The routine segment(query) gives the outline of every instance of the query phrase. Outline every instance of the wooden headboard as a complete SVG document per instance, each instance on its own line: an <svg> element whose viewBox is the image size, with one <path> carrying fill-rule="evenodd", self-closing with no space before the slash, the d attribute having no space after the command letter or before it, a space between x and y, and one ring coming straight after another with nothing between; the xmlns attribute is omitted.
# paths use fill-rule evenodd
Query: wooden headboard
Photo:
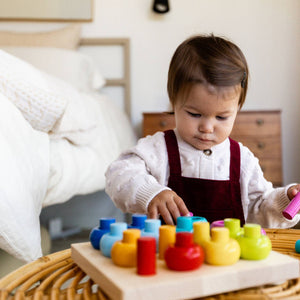
<svg viewBox="0 0 300 300"><path fill-rule="evenodd" d="M99 62L98 58L95 52L96 47L102 48L105 47L117 47L121 48L121 59L120 59L122 66L120 66L122 70L120 75L119 73L116 77L106 78L106 86L113 87L121 87L124 89L123 96L124 108L127 115L131 118L131 110L130 87L130 40L127 38L82 38L80 41L79 50L84 52L88 52L95 60ZM111 61L110 65L113 66L115 63L115 61ZM89 52L92 46L93 52Z"/></svg>

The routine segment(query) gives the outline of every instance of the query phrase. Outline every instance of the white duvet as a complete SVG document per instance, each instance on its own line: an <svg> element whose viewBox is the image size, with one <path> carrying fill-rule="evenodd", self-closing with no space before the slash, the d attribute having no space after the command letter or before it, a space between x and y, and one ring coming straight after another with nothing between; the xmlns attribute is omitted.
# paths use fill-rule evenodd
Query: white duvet
<svg viewBox="0 0 300 300"><path fill-rule="evenodd" d="M0 95L0 169L0 247L14 256L24 260L29 261L41 256L39 216L47 190L49 171L49 138L46 133L34 130L24 118L21 113L14 104L1 94Z"/></svg>
<svg viewBox="0 0 300 300"><path fill-rule="evenodd" d="M47 193L43 203L44 206L63 202L75 195L91 193L105 188L105 178L104 173L110 163L124 150L135 144L135 136L128 120L124 113L119 109L105 96L97 94L81 94L80 101L71 103L72 108L67 109L63 118L62 123L64 119L71 119L75 116L80 116L85 122L86 129L80 130L72 130L69 126L67 131L61 128L59 132L50 134L50 175ZM68 123L73 123L69 120Z"/></svg>
<svg viewBox="0 0 300 300"><path fill-rule="evenodd" d="M105 179L104 174L109 164L119 155L121 151L133 145L135 138L130 124L125 114L106 97L95 93L82 93L65 83L42 73L46 88L38 95L32 85L35 82L28 77L22 91L14 92L13 89L19 89L18 80L23 81L18 76L21 67L26 70L29 66L17 60L16 72L9 71L9 76L4 76L5 71L4 67L0 79L0 247L14 256L25 261L31 261L41 256L40 230L39 217L42 207L69 200L73 195L91 193L104 188ZM45 102L45 98L38 96L46 93L50 86L55 100ZM0 50L0 69L2 60L6 59L7 54ZM28 85L32 94L28 98ZM46 117L50 111L51 118Z"/></svg>

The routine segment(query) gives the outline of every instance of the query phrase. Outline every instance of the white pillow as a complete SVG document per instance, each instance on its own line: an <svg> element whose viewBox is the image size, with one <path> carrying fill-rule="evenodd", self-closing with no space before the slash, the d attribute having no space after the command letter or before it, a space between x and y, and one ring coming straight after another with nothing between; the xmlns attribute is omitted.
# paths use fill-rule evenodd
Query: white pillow
<svg viewBox="0 0 300 300"><path fill-rule="evenodd" d="M67 82L76 87L79 91L88 92L98 90L105 85L105 80L96 67L94 61L88 56L77 51L57 48L41 47L0 47L5 51L32 64L35 67L49 74L57 77Z"/></svg>
<svg viewBox="0 0 300 300"><path fill-rule="evenodd" d="M79 46L81 30L81 25L77 23L72 24L59 29L49 31L31 32L0 31L0 45L11 46L18 46L51 47L71 49L75 49Z"/></svg>
<svg viewBox="0 0 300 300"><path fill-rule="evenodd" d="M0 92L16 105L22 113L24 117L31 125L35 129L46 132L50 131L56 123L62 116L65 110L68 100L57 92L55 88L44 74L29 64L16 57L9 54L4 51L0 50Z"/></svg>
<svg viewBox="0 0 300 300"><path fill-rule="evenodd" d="M41 256L40 227L39 217L44 197L46 193L49 175L49 139L48 134L34 130L13 103L0 93L0 191L0 248L21 260L28 261L34 260Z"/></svg>

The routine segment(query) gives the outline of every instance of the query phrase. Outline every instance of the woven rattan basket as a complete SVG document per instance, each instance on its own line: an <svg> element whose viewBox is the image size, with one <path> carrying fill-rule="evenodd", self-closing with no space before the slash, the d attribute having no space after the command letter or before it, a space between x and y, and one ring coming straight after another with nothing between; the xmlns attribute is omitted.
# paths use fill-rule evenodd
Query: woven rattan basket
<svg viewBox="0 0 300 300"><path fill-rule="evenodd" d="M68 299L107 299L105 295L102 292L84 272L72 261L70 248L41 258L18 269L0 280L0 300L9 299L33 299L38 300L51 299L55 300Z"/></svg>
<svg viewBox="0 0 300 300"><path fill-rule="evenodd" d="M109 299L93 281L75 264L71 258L71 251L68 249L43 257L38 260L24 266L9 274L0 280L0 300L9 299L14 299L18 300L25 299L44 300L51 299L55 300L72 299ZM281 284L272 286L264 286L217 295L200 299L212 300L217 299L235 300L238 299L242 300L255 299L284 299L289 300L296 299L300 299L300 278L293 280L289 280ZM284 230L280 229L267 229L266 231L272 242L273 250L283 253L300 259L300 255L294 251L295 242L300 238L300 231L293 229Z"/></svg>

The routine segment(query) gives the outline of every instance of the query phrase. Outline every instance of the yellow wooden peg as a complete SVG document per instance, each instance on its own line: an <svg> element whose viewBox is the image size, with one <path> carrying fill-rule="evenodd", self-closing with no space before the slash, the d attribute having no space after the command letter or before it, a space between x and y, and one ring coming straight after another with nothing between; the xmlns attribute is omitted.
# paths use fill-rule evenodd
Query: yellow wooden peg
<svg viewBox="0 0 300 300"><path fill-rule="evenodd" d="M113 262L117 265L123 267L135 267L137 264L137 241L138 239L141 235L141 231L138 229L128 229L123 232L123 237L122 241L119 241L115 242L111 250L111 257Z"/></svg>

